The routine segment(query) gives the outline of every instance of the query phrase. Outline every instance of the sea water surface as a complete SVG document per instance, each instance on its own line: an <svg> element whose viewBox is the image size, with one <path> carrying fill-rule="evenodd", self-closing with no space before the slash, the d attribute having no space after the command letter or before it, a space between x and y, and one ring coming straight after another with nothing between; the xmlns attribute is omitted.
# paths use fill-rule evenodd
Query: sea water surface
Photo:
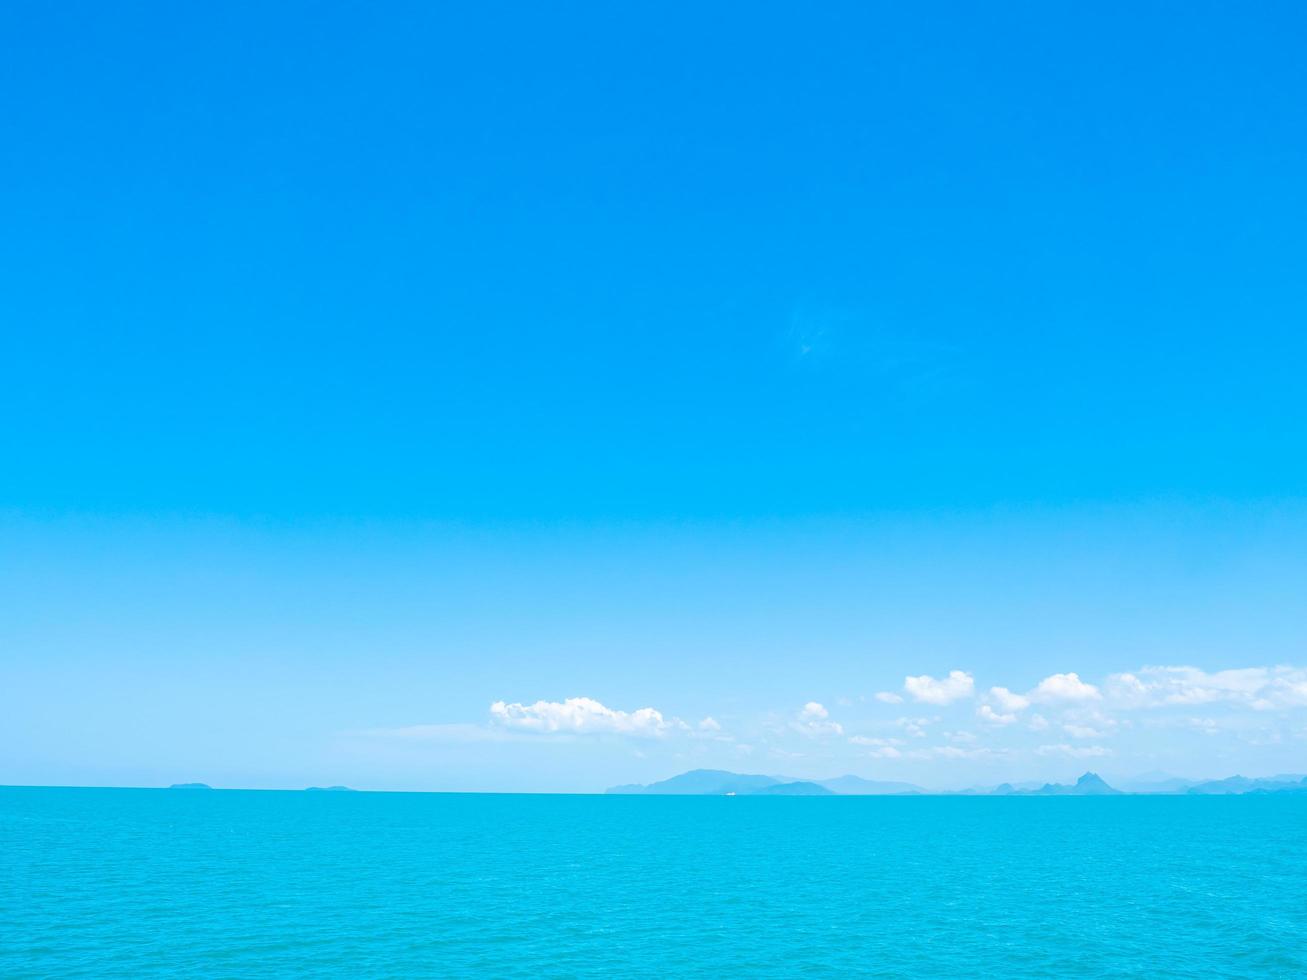
<svg viewBox="0 0 1307 980"><path fill-rule="evenodd" d="M907 977L1307 977L1307 796L1050 798L755 798L554 796L3 788L0 792L0 976L590 976L855 975Z"/></svg>

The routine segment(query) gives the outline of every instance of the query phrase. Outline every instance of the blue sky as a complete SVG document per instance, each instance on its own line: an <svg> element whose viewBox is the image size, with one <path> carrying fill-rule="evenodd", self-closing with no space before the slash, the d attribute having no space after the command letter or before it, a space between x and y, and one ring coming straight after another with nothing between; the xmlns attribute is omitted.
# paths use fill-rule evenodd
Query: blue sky
<svg viewBox="0 0 1307 980"><path fill-rule="evenodd" d="M1302 769L1307 740L1307 385L1307 314L1303 13L1294 5L916 5L691 5L656 8L295 4L198 7L12 4L0 12L0 210L0 782L289 786L332 781L373 788L586 790L704 765L813 776L849 771L934 785L1160 769L1189 776Z"/></svg>

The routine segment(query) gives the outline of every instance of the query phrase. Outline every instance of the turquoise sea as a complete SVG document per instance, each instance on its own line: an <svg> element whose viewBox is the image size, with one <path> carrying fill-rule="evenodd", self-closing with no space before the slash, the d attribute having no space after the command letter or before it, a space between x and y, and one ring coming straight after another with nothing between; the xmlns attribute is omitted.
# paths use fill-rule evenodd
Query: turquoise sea
<svg viewBox="0 0 1307 980"><path fill-rule="evenodd" d="M907 977L1307 977L1307 797L919 798L767 798L548 796L0 788L0 976L588 976L857 975Z"/></svg>

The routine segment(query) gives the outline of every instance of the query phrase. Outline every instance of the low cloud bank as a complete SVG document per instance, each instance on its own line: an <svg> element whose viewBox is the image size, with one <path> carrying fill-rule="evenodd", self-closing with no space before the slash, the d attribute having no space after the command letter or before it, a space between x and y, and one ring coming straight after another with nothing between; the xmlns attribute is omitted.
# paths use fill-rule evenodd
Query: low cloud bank
<svg viewBox="0 0 1307 980"><path fill-rule="evenodd" d="M575 697L559 702L541 700L529 705L496 701L489 707L493 723L512 729L542 733L591 734L609 733L645 737L660 737L678 725L675 719L668 721L657 709L646 707L629 712L610 708L589 697Z"/></svg>

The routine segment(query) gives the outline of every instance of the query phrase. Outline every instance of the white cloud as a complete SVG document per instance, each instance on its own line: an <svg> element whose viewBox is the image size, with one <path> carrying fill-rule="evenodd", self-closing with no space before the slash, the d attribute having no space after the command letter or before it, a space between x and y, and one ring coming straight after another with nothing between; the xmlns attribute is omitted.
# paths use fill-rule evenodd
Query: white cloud
<svg viewBox="0 0 1307 980"><path fill-rule="evenodd" d="M829 712L823 705L817 702L808 702L800 711L796 719L791 726L794 730L810 737L816 737L828 735L843 735L843 729L840 724L829 719Z"/></svg>
<svg viewBox="0 0 1307 980"><path fill-rule="evenodd" d="M903 745L903 738L873 738L869 736L852 736L849 741L854 745L868 746L870 750L868 754L871 759L898 759L904 757L897 747Z"/></svg>
<svg viewBox="0 0 1307 980"><path fill-rule="evenodd" d="M1105 733L1089 726L1070 723L1062 725L1064 731L1074 738L1081 739L1095 739L1105 737Z"/></svg>
<svg viewBox="0 0 1307 980"><path fill-rule="evenodd" d="M965 749L959 749L959 747L954 745L938 745L931 751L942 759L965 759L971 754Z"/></svg>
<svg viewBox="0 0 1307 980"><path fill-rule="evenodd" d="M958 670L952 670L945 679L935 679L929 675L909 676L905 678L904 688L916 701L939 705L946 705L958 700L971 697L974 692L974 680L971 674Z"/></svg>
<svg viewBox="0 0 1307 980"><path fill-rule="evenodd" d="M1146 666L1135 672L1114 674L1107 679L1107 690L1110 698L1121 706L1134 708L1201 705L1222 702L1245 705L1256 710L1283 709L1307 705L1307 669L1287 666L1241 668L1208 672L1192 666Z"/></svg>
<svg viewBox="0 0 1307 980"><path fill-rule="evenodd" d="M800 719L807 720L823 720L829 718L829 712L823 705L817 702L809 702L804 705L799 714Z"/></svg>
<svg viewBox="0 0 1307 980"><path fill-rule="evenodd" d="M1030 717L1028 728L1033 731L1041 731L1046 730L1049 726L1048 720L1042 715L1036 713Z"/></svg>
<svg viewBox="0 0 1307 980"><path fill-rule="evenodd" d="M1272 681L1269 700L1274 704L1278 703L1287 706L1307 706L1307 671L1286 671L1285 675L1277 677Z"/></svg>
<svg viewBox="0 0 1307 980"><path fill-rule="evenodd" d="M909 735L915 737L925 737L926 734L925 727L932 723L933 719L924 717L916 718L901 717L895 720L894 724L901 728Z"/></svg>
<svg viewBox="0 0 1307 980"><path fill-rule="evenodd" d="M1062 755L1073 758L1090 758L1103 757L1111 755L1111 750L1099 745L1087 746L1075 746L1064 743L1049 745L1041 745L1036 751L1040 756Z"/></svg>
<svg viewBox="0 0 1307 980"><path fill-rule="evenodd" d="M668 722L658 710L648 707L629 712L612 709L591 698L578 697L559 702L538 701L530 705L497 701L490 706L490 716L495 723L511 729L541 733L597 734L609 733L648 737L660 737L675 725L675 720Z"/></svg>
<svg viewBox="0 0 1307 980"><path fill-rule="evenodd" d="M1082 681L1076 672L1052 674L1044 679L1030 692L1029 700L1044 703L1062 701L1078 702L1099 699L1101 695L1097 687Z"/></svg>
<svg viewBox="0 0 1307 980"><path fill-rule="evenodd" d="M1022 711L1030 705L1030 698L1014 693L1005 687L997 686L989 688L989 699L1004 712L1010 713Z"/></svg>
<svg viewBox="0 0 1307 980"><path fill-rule="evenodd" d="M979 719L990 724L1007 725L1014 723L1018 720L1015 713L1002 713L996 712L989 704L983 704L978 707L976 714Z"/></svg>
<svg viewBox="0 0 1307 980"><path fill-rule="evenodd" d="M871 750L867 754L870 758L885 759L900 759L903 753L898 747L904 744L902 740L897 738L881 738L858 735L848 738L851 744L867 747Z"/></svg>
<svg viewBox="0 0 1307 980"><path fill-rule="evenodd" d="M714 718L708 716L699 722L698 729L703 732L721 732L721 726Z"/></svg>
<svg viewBox="0 0 1307 980"><path fill-rule="evenodd" d="M875 694L875 699L883 703L890 704L899 704L903 702L903 698L899 695L895 693L886 691L882 691Z"/></svg>
<svg viewBox="0 0 1307 980"><path fill-rule="evenodd" d="M937 757L961 759L962 758L969 758L973 754L971 750L962 749L955 746L940 746L934 748L933 752Z"/></svg>

